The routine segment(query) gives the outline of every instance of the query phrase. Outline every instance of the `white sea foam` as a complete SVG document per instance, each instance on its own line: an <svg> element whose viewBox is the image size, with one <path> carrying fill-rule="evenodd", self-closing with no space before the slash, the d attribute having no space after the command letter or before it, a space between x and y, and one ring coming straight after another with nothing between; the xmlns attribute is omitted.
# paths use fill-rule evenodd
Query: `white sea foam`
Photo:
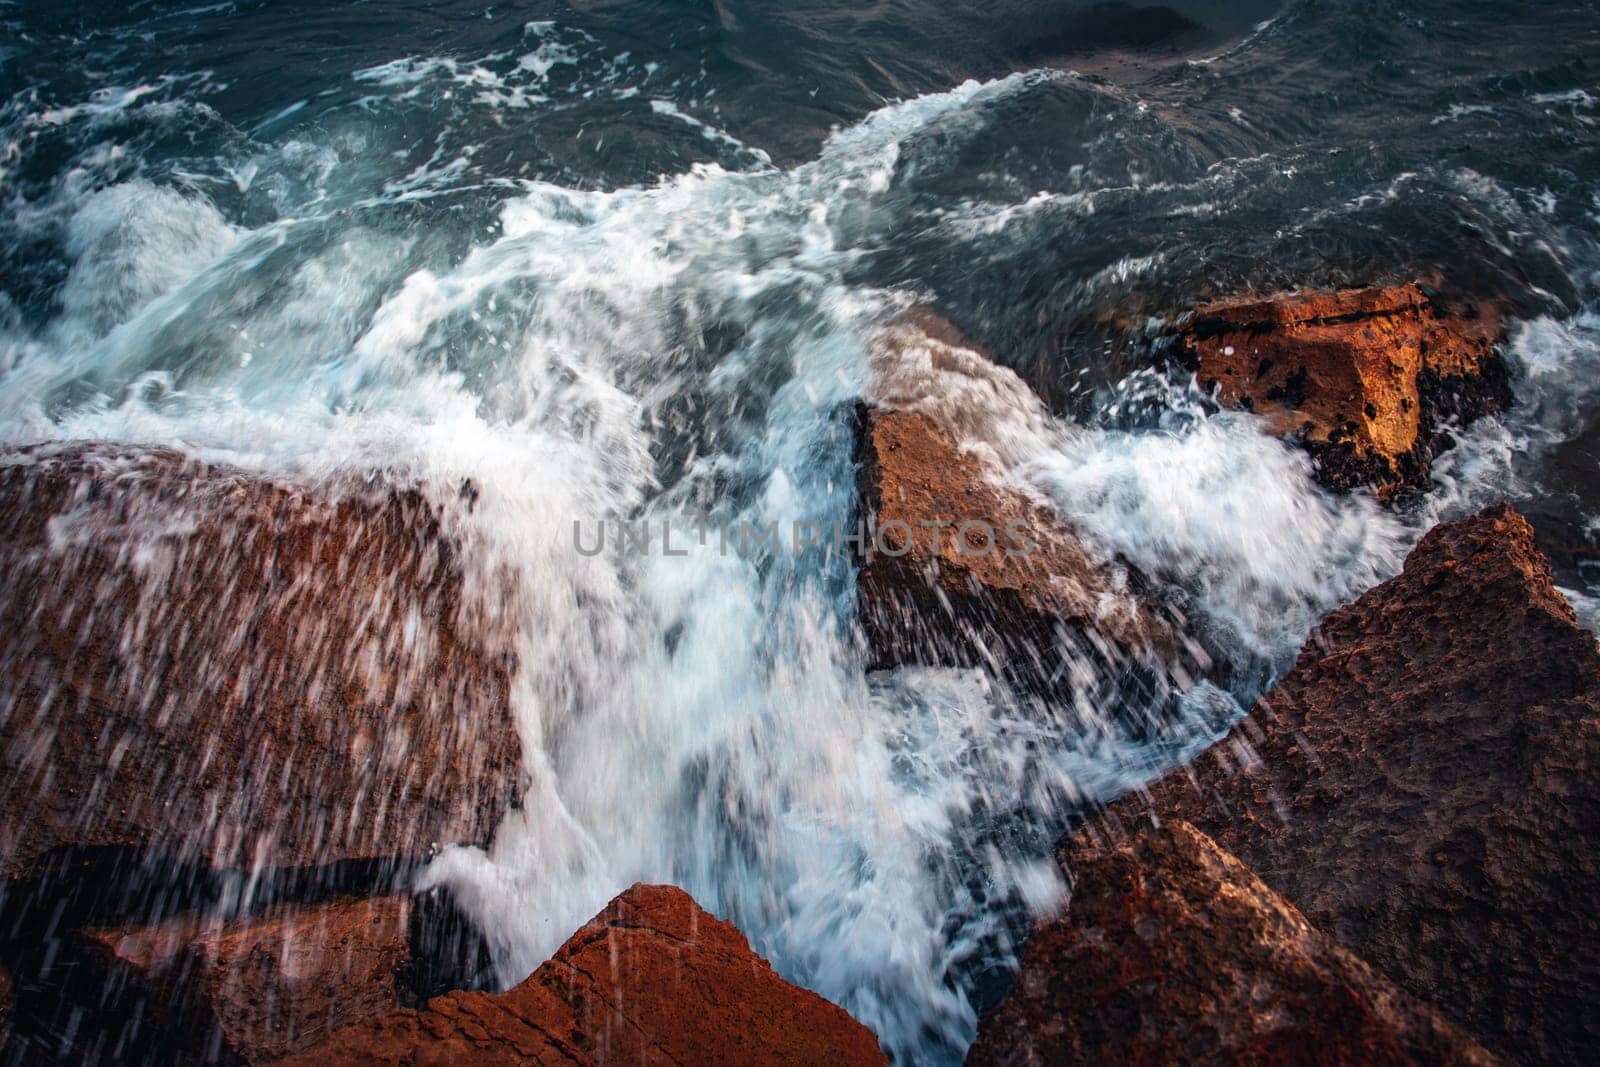
<svg viewBox="0 0 1600 1067"><path fill-rule="evenodd" d="M1099 431L1069 450L1037 459L1032 475L1064 512L1105 547L1195 598L1193 604L1216 628L1211 637L1243 663L1253 659L1279 663L1292 656L1317 617L1398 570L1409 541L1403 525L1366 495L1336 496L1315 486L1306 454L1264 433L1253 416L1224 412L1148 432Z"/></svg>
<svg viewBox="0 0 1600 1067"><path fill-rule="evenodd" d="M238 236L210 203L138 181L109 187L89 197L68 224L66 250L74 262L60 293L62 345L91 344L145 307L153 299L174 289L231 248Z"/></svg>
<svg viewBox="0 0 1600 1067"><path fill-rule="evenodd" d="M979 670L904 669L870 677L862 670L849 562L828 551L726 552L686 535L691 511L765 523L845 521L853 504L848 418L857 397L939 408L995 473L1050 503L1100 545L1189 598L1211 641L1243 663L1283 664L1317 614L1393 571L1416 530L1361 496L1333 497L1314 486L1305 459L1241 415L1206 415L1177 398L1167 424L1137 431L1071 426L1050 415L1017 378L957 344L911 342L873 365L873 337L921 294L868 289L853 278L908 210L908 146L926 131L981 128L986 107L1058 76L1033 74L968 85L885 108L834 134L815 161L789 169L705 165L649 186L602 191L520 180L458 254L438 253L425 230L389 221L415 195L477 180L451 148L406 175L358 169L375 156L366 143L288 139L228 180L240 191L272 188L280 220L248 231L228 225L202 194L133 181L60 193L73 265L53 323L32 333L0 314L6 358L4 437L96 437L177 444L208 457L307 480L378 467L418 480L447 505L470 478L476 504L449 512L477 581L512 584L524 634L515 698L531 790L488 849L450 849L431 869L492 932L501 979L516 982L619 890L635 880L676 882L741 928L784 974L843 1004L907 1057L958 1059L976 1024L965 983L973 962L1006 959L1018 910L1050 907L1061 891L1047 845L1069 804L1115 795L1215 737L1239 711L1231 696L1201 683L1159 739L1082 731L1077 711L1020 699ZM547 91L585 45L552 26L530 26L531 50L468 62L422 57L376 66L359 76L387 105L461 90L477 108ZM1572 432L1555 354L1593 322L1525 326L1515 343L1530 398L1518 440ZM571 523L613 513L685 525L687 556L578 553ZM987 220L977 207L957 220L987 234L1091 202L1049 195ZM1156 254L1116 261L1080 286L1124 286L1161 266ZM636 91L654 72L609 61L575 79ZM1493 454L1486 429L1467 439L1464 457ZM331 209L330 182L362 191Z"/></svg>

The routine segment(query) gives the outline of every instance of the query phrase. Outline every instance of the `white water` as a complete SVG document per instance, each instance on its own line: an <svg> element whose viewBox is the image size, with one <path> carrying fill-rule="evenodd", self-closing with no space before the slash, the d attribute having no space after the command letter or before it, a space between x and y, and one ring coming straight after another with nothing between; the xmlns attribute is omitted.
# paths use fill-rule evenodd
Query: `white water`
<svg viewBox="0 0 1600 1067"><path fill-rule="evenodd" d="M611 513L687 523L687 515L844 524L851 510L849 407L864 392L947 407L996 473L1049 501L1102 546L1147 570L1241 668L1284 664L1317 616L1394 571L1429 515L1408 524L1361 496L1334 498L1314 487L1306 460L1240 415L1211 416L1177 386L1164 424L1136 431L1066 426L1020 389L1015 377L959 351L872 370L868 355L874 333L920 294L864 290L849 275L904 209L896 166L907 139L942 123L981 123L984 103L1027 87L1023 75L890 106L832 137L818 160L792 169L703 167L653 186L594 193L523 181L460 251L392 221L392 210L450 172L451 160L347 211L328 212L329 182L355 180L315 161L329 148L289 142L244 184L283 178L284 217L253 231L228 225L204 195L132 181L59 199L73 267L49 328L4 336L6 438L100 437L169 443L298 479L381 465L422 481L447 505L465 477L480 490L474 511L451 513L481 582L514 582L524 635L515 701L532 788L488 850L452 849L430 869L492 931L502 980L518 981L615 893L635 880L675 882L740 927L781 972L842 1004L909 1059L958 1056L976 1026L967 986L974 964L1006 960L1020 909L1051 907L1061 890L1047 847L1072 804L1119 793L1211 740L1239 711L1229 695L1201 684L1165 737L1123 738L1105 708L1102 729L1085 730L1077 712L1019 699L979 671L910 668L871 678L862 671L849 559L820 549L752 557L679 538L689 555L579 555L571 526ZM1440 507L1462 509L1539 431L1560 437L1562 393L1551 392L1520 424L1477 431L1447 468ZM408 62L367 74L366 82L402 96L439 73L481 94L504 87L469 69ZM1534 382L1572 339L1548 334L1594 326L1529 325L1515 347ZM542 45L518 67L541 76L569 58Z"/></svg>

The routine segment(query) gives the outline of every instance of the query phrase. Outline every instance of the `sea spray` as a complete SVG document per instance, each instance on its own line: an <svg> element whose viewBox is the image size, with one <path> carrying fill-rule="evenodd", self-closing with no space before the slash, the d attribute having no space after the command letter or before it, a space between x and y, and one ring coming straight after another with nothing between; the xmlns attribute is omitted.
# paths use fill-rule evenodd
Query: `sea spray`
<svg viewBox="0 0 1600 1067"><path fill-rule="evenodd" d="M516 26L496 46L443 56L420 37L290 86L255 114L227 108L229 73L148 77L124 67L138 34L84 40L100 83L18 91L0 112L7 284L0 314L5 439L90 437L168 445L305 483L383 469L419 481L439 506L478 587L504 594L522 635L515 698L530 788L488 850L449 849L427 876L452 887L491 936L501 982L515 983L629 881L675 881L739 926L782 973L847 1006L906 1063L960 1059L982 1002L1003 984L1030 912L1055 905L1063 888L1050 848L1068 813L1178 764L1215 738L1296 651L1317 615L1391 573L1425 525L1495 492L1540 494L1530 463L1585 432L1593 317L1569 313L1585 296L1590 203L1546 173L1493 184L1433 164L1440 146L1405 127L1304 130L1307 101L1259 99L1282 89L1278 40L1313 55L1323 10L1300 5L1249 42L1140 91L1049 70L978 81L849 116L806 162L786 164L717 123L716 72L678 71L565 25ZM673 537L674 555L575 552L571 524L605 518L687 533L697 524L853 527L852 410L861 399L936 407L958 423L987 474L1051 507L1103 553L1135 564L1236 674L1192 686L1164 732L1130 737L1100 708L1100 728L978 670L921 667L867 674L858 642L852 552L810 543L721 547ZM1530 264L1558 295L1512 341L1521 404L1504 422L1481 423L1438 463L1437 497L1409 513L1316 488L1305 457L1242 413L1219 413L1163 367L1155 419L1125 420L1111 394L1068 419L1036 394L1059 375L1121 376L1054 336L1077 321L1232 286L1345 282L1355 270L1411 271L1398 246L1490 265ZM1543 138L1586 133L1583 101L1538 103L1491 77L1482 113L1438 104L1462 138L1527 127ZM931 302L992 342L906 346L886 365L879 341L911 308ZM1470 234L1514 227L1532 251L1472 244ZM1275 105L1291 116L1292 144L1271 140Z"/></svg>

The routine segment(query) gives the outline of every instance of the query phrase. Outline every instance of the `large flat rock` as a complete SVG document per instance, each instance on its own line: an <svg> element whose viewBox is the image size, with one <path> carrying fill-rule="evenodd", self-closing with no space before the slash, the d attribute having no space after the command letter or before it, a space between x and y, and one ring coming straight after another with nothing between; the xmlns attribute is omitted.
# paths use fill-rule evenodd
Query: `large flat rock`
<svg viewBox="0 0 1600 1067"><path fill-rule="evenodd" d="M520 751L510 709L511 640L481 597L469 594L458 550L433 507L418 491L377 479L305 489L161 450L78 444L0 453L0 621L7 634L0 667L0 876L23 880L45 872L54 857L99 849L135 849L186 863L245 871L423 861L441 844L486 842L518 791Z"/></svg>
<svg viewBox="0 0 1600 1067"><path fill-rule="evenodd" d="M1489 1064L1496 1061L1462 1032L1308 923L1298 911L1192 826L1176 820L1147 829L1111 848L1077 847L1070 856L1072 895L1066 915L1037 927L1025 947L1020 971L1006 1000L983 1020L967 1062L974 1065L1149 1063Z"/></svg>
<svg viewBox="0 0 1600 1067"><path fill-rule="evenodd" d="M1504 333L1497 312L1487 305L1460 310L1439 308L1414 284L1338 291L1316 291L1218 302L1198 307L1184 337L1201 385L1218 389L1222 402L1265 415L1274 431L1297 438L1316 460L1319 479L1339 490L1370 484L1385 498L1402 489L1427 487L1433 455L1447 443L1447 423L1466 423L1511 405L1507 366L1494 350Z"/></svg>
<svg viewBox="0 0 1600 1067"><path fill-rule="evenodd" d="M409 961L410 898L394 895L278 907L257 915L228 919L180 918L153 925L89 929L79 933L80 966L95 973L108 999L141 1006L125 1012L126 1026L159 1030L160 1034L130 1033L123 1037L134 1048L163 1042L174 1054L197 1062L264 1063L316 1045L341 1028L398 1009L402 970Z"/></svg>
<svg viewBox="0 0 1600 1067"><path fill-rule="evenodd" d="M1323 930L1462 1024L1494 1051L1525 1062L1580 1062L1600 1047L1600 916L1593 904L1600 896L1600 650L1559 593L1525 519L1503 506L1431 530L1408 558L1403 573L1323 620L1292 670L1230 735L1188 769L1115 806L1098 827L1107 835L1157 819L1185 819L1213 837Z"/></svg>
<svg viewBox="0 0 1600 1067"><path fill-rule="evenodd" d="M283 1062L305 1067L336 1063L360 1065L526 1064L705 1063L845 1065L887 1063L873 1035L840 1008L779 978L733 926L706 913L685 893L672 887L637 885L620 895L521 985L501 995L461 991L432 999L425 1011L405 1010L342 1030L323 1046Z"/></svg>

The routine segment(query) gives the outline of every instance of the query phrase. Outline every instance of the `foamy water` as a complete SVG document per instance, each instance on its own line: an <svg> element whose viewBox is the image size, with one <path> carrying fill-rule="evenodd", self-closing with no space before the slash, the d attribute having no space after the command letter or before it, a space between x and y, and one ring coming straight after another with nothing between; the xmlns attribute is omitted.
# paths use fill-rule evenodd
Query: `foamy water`
<svg viewBox="0 0 1600 1067"><path fill-rule="evenodd" d="M786 167L680 108L644 57L609 54L592 38L539 23L520 49L475 60L411 55L351 73L360 99L313 130L259 140L210 164L217 183L129 174L95 124L212 122L173 87L120 86L73 105L8 116L12 158L49 126L81 131L81 154L24 222L58 238L68 268L44 322L0 314L1 434L10 441L90 437L166 444L306 482L376 466L421 481L447 510L478 581L514 583L523 636L515 698L531 789L487 850L451 849L424 880L450 886L490 934L501 981L517 982L618 891L636 880L674 882L741 928L784 975L844 1005L906 1061L957 1059L974 1034L974 988L1010 966L1028 915L1057 904L1062 888L1048 848L1074 807L1121 793L1209 744L1292 657L1317 617L1393 573L1428 524L1502 496L1529 493L1524 461L1580 432L1600 347L1594 315L1527 322L1510 341L1522 404L1510 419L1474 428L1440 468L1438 492L1423 510L1402 514L1316 487L1307 458L1240 413L1219 413L1182 378L1138 376L1107 392L1086 421L1055 415L1013 373L961 349L873 366L873 337L928 292L870 281L869 265L926 206L924 182L994 122L1039 96L1088 91L1065 74L1023 73L891 104L833 133L814 160ZM1142 569L1218 659L1220 685L1199 681L1159 736L1131 734L1108 708L1054 707L977 670L921 668L865 673L850 557L825 545L764 552L697 542L694 519L847 527L854 515L850 411L862 396L933 407L959 425L991 474L1050 504L1099 550ZM653 181L598 190L494 169L461 131L468 117L566 105L595 97L648 100L656 115L692 127L718 157ZM1093 214L1093 196L1031 194L1008 205L961 201L929 225L975 247ZM677 526L684 554L576 551L572 527L608 515ZM400 158L362 114L404 115L426 106L447 117L425 159ZM1159 256L1115 263L1077 283L1098 295L1160 270ZM1203 214L1235 172L1208 171L1184 190L1188 211ZM1132 421L1118 411L1139 391L1164 414ZM1143 106L1108 94L1105 107L1134 123ZM471 512L454 505L463 478L479 490ZM1142 194L1137 183L1097 191L1105 202Z"/></svg>

